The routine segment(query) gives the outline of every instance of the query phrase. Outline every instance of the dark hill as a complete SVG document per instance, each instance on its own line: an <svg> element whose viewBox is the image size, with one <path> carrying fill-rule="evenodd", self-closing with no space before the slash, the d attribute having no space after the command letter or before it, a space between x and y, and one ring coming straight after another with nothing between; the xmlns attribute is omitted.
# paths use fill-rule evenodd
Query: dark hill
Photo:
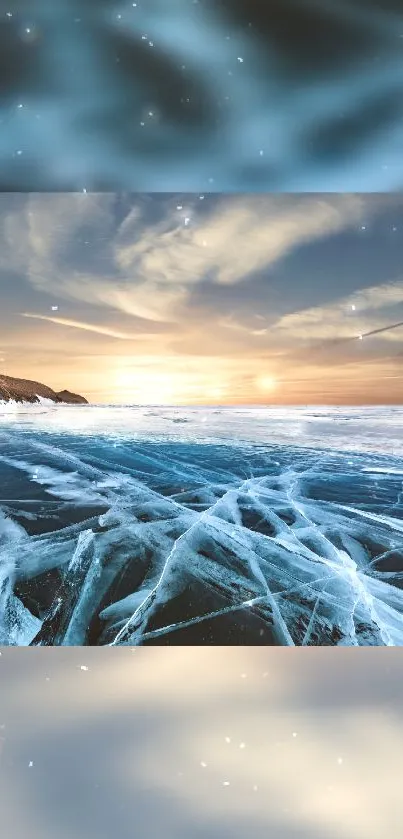
<svg viewBox="0 0 403 839"><path fill-rule="evenodd" d="M40 401L39 397L48 399L56 403L88 404L87 400L83 397L65 390L58 392L53 391L52 389L41 383L29 380L0 375L0 401L8 401L38 403Z"/></svg>

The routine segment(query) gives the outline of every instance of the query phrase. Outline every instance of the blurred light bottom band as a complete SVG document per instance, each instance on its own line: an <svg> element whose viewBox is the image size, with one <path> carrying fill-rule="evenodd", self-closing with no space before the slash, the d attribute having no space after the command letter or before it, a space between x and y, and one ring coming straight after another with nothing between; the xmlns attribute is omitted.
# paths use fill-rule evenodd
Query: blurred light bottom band
<svg viewBox="0 0 403 839"><path fill-rule="evenodd" d="M3 649L0 658L0 808L4 835L19 839L28 835L33 839L130 839L208 839L273 836L277 839L376 839L395 834L402 815L400 769L403 740L401 697L403 682L402 656L399 650L307 649L177 647L173 648L76 649Z"/></svg>

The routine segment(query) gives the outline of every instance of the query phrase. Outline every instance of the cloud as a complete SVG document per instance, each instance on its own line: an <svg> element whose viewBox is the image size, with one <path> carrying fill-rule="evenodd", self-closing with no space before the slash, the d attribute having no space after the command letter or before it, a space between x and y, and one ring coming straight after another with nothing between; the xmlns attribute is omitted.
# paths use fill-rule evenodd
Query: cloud
<svg viewBox="0 0 403 839"><path fill-rule="evenodd" d="M403 303L403 278L399 277L392 281L382 283L376 286L354 292L346 302L354 304L359 309L365 311L382 309L388 306Z"/></svg>
<svg viewBox="0 0 403 839"><path fill-rule="evenodd" d="M215 198L210 205L198 201L198 196L191 196L179 211L176 196L169 196L157 213L152 202L141 197L118 225L114 215L113 196L62 195L58 196L31 196L20 219L21 211L15 211L7 218L6 235L11 259L21 268L24 261L28 279L34 288L73 300L100 306L144 319L158 321L185 321L188 315L189 290L208 279L218 285L232 285L244 282L255 272L271 267L300 245L341 231L358 222L367 207L365 198L357 195L299 196L225 196L225 200ZM110 275L100 276L99 270L91 269L90 251L95 264L102 248L106 248L105 261L110 269ZM80 243L88 229L92 248L83 254ZM66 265L65 252L75 253L75 266Z"/></svg>
<svg viewBox="0 0 403 839"><path fill-rule="evenodd" d="M121 332L112 328L105 326L91 324L58 317L54 317L31 313L21 313L22 317L44 321L45 321L69 327L83 330L124 340L135 340L141 338L152 337L146 335L143 333L137 334Z"/></svg>
<svg viewBox="0 0 403 839"><path fill-rule="evenodd" d="M116 251L117 262L124 271L133 271L144 280L151 278L153 282L187 286L202 281L208 274L217 284L230 285L243 281L253 272L272 265L301 244L341 231L360 220L365 204L364 198L354 195L323 197L314 196L304 197L294 196L292 203L288 197L254 195L230 197L215 206L207 217L199 217L195 208L188 208L189 226L185 226L174 212L167 214L163 221L145 230L140 238L131 243L120 246L118 241ZM133 237L138 224L137 214L133 226ZM125 225L126 237L129 228Z"/></svg>
<svg viewBox="0 0 403 839"><path fill-rule="evenodd" d="M389 340L400 340L399 335L393 333L401 323L390 324L390 307L403 303L403 281L395 281L378 285L349 295L328 306L317 306L284 316L275 323L271 330L273 334L299 340L313 340L336 341L352 340L361 336L374 336L382 334L382 338Z"/></svg>

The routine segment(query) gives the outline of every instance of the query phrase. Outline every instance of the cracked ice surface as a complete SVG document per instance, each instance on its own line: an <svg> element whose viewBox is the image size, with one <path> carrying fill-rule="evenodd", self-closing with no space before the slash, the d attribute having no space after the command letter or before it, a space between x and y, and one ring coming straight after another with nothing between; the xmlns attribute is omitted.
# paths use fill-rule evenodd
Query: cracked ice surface
<svg viewBox="0 0 403 839"><path fill-rule="evenodd" d="M403 645L403 408L155 408L27 405L0 414L0 643L14 645L260 644L273 645Z"/></svg>

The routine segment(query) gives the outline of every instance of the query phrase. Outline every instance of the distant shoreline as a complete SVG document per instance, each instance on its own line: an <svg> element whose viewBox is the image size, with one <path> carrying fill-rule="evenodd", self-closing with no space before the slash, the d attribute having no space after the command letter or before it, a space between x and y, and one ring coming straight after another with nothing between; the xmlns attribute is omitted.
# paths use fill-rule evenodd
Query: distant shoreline
<svg viewBox="0 0 403 839"><path fill-rule="evenodd" d="M85 397L69 391L65 389L58 392L40 382L12 377L4 375L0 375L0 404L77 404L89 404Z"/></svg>

